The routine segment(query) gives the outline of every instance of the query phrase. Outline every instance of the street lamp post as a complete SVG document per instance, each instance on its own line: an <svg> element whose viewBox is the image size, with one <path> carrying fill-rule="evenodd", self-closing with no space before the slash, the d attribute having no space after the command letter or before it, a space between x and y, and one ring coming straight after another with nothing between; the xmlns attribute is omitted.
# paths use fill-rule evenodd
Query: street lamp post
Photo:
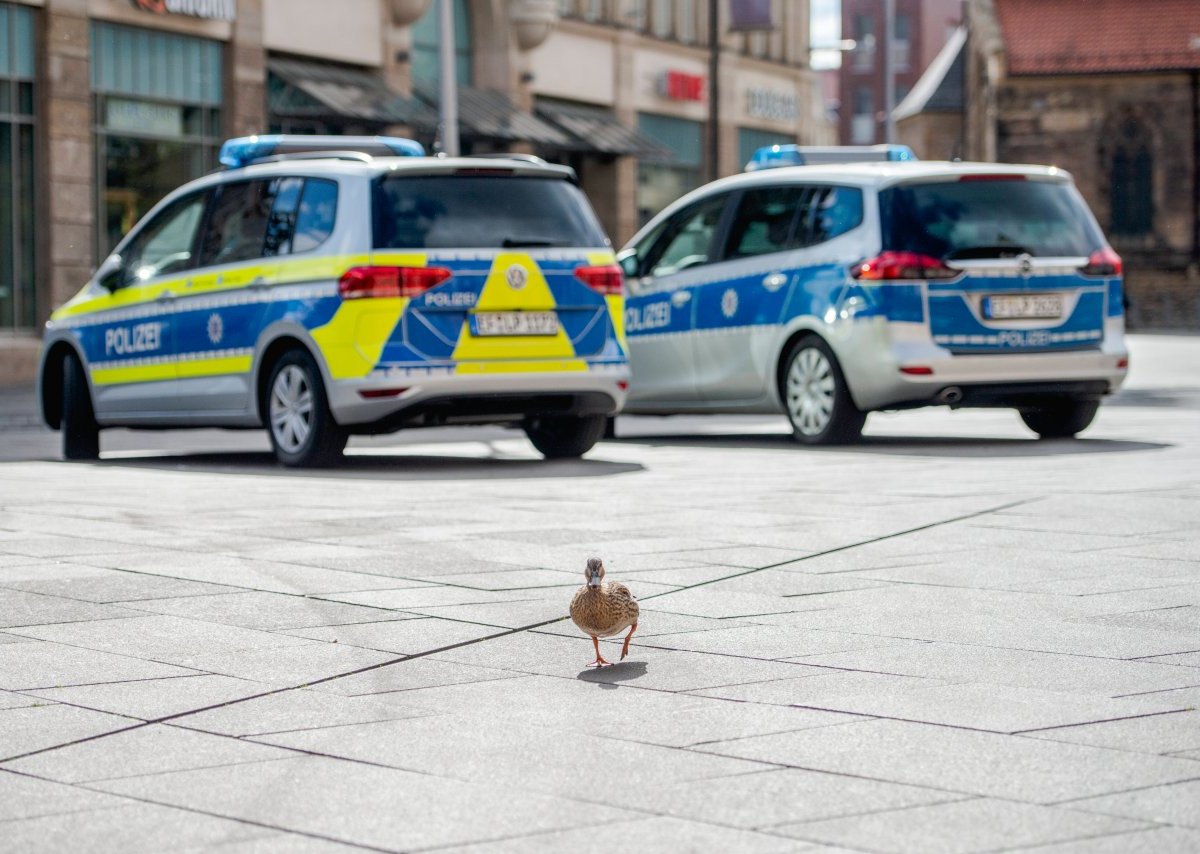
<svg viewBox="0 0 1200 854"><path fill-rule="evenodd" d="M458 108L455 54L455 41L453 0L439 0L439 53L440 93L439 104L442 151L449 156L459 156L460 146L458 128Z"/></svg>
<svg viewBox="0 0 1200 854"><path fill-rule="evenodd" d="M718 80L720 63L719 58L720 47L719 28L720 20L718 0L708 0L708 46L709 50L708 87L708 105L709 121L707 141L708 145L707 167L706 172L708 181L716 180L719 176L719 87Z"/></svg>
<svg viewBox="0 0 1200 854"><path fill-rule="evenodd" d="M895 101L895 83L893 69L893 44L895 25L895 0L884 0L884 28L882 66L884 78L884 117L885 143L890 144L894 143L895 133L894 119L892 115Z"/></svg>

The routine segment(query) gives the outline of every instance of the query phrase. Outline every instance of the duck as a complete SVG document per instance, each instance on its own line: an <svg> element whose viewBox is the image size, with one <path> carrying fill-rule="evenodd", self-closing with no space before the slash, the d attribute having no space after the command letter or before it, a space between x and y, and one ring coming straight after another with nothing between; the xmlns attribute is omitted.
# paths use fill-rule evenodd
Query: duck
<svg viewBox="0 0 1200 854"><path fill-rule="evenodd" d="M570 605L570 617L578 628L592 638L597 658L588 665L600 667L611 664L600 653L598 639L618 634L628 628L620 657L622 661L627 656L632 635L638 626L639 606L631 591L624 584L603 582L605 568L600 558L589 558L584 571L586 582L575 594Z"/></svg>

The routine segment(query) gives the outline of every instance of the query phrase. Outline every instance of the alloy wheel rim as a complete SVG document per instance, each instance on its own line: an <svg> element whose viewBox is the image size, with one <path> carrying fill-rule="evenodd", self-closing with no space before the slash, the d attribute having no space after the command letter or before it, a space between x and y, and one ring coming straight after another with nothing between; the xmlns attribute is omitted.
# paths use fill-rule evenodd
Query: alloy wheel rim
<svg viewBox="0 0 1200 854"><path fill-rule="evenodd" d="M270 402L270 416L272 435L279 446L288 453L295 453L304 447L312 430L314 408L312 392L305 373L296 365L288 365L283 368L276 377L272 388Z"/></svg>
<svg viewBox="0 0 1200 854"><path fill-rule="evenodd" d="M826 429L832 418L835 402L835 379L830 361L819 349L808 347L799 352L790 365L787 378L787 398L788 410L792 423L805 436L816 436Z"/></svg>

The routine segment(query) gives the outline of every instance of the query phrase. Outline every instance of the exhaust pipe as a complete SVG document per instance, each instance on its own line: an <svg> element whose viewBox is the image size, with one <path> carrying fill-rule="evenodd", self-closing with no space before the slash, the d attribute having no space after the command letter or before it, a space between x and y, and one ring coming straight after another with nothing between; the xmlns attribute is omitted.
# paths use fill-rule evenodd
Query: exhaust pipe
<svg viewBox="0 0 1200 854"><path fill-rule="evenodd" d="M937 394L937 400L940 404L952 406L961 402L964 396L960 387L951 386L944 389Z"/></svg>

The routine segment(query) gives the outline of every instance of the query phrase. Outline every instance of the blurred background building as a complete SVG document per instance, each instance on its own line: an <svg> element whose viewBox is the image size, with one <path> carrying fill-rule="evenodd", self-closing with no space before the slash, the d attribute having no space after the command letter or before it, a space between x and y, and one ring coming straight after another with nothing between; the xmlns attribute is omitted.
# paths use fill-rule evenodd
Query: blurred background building
<svg viewBox="0 0 1200 854"><path fill-rule="evenodd" d="M433 147L438 139L438 4L419 0L0 0L0 380L31 375L39 327L51 309L75 293L124 232L167 192L215 167L218 146L227 137L263 132L405 134ZM664 204L712 177L739 171L755 147L780 142L831 143L835 141L809 61L809 0L720 0L716 161L709 155L710 0L452 0L456 17L455 46L463 152L516 151L573 165L614 243L619 245ZM738 25L767 12L772 30L741 31Z"/></svg>

